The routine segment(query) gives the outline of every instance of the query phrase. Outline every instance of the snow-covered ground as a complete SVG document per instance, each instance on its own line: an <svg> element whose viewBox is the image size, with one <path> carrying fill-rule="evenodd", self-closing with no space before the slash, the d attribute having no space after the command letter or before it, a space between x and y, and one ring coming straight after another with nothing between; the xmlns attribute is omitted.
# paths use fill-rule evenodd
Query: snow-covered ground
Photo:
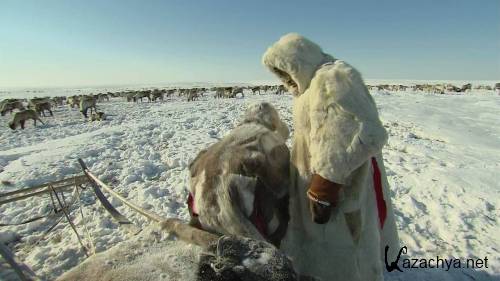
<svg viewBox="0 0 500 281"><path fill-rule="evenodd" d="M417 269L398 274L388 273L386 280L485 280L500 279L500 226L499 222L500 190L500 96L492 92L474 91L466 94L442 95L426 93L400 92L373 92L384 123L390 135L389 142L384 151L384 159L392 189L402 244L408 246L408 255L413 258L455 257L460 259L488 257L488 268L463 270ZM211 93L198 101L188 102L177 97L162 103L128 103L120 98L98 104L98 109L109 114L109 120L101 122L85 122L77 110L59 106L54 112L54 117L43 118L46 125L33 127L30 120L26 130L12 131L5 125L10 117L0 117L0 181L13 182L14 186L0 184L0 193L80 174L81 170L76 160L81 157L96 175L129 199L147 209L166 217L189 218L186 206L188 180L187 165L201 149L216 141L234 127L247 104L262 100L271 102L292 128L291 96L261 95L248 95L244 98L214 100ZM54 221L41 220L26 225L11 227L0 227L0 239L8 244L18 257L44 278L52 279L85 260L85 255L68 223L61 223L43 239L38 241ZM129 234L113 222L88 189L82 194L84 220L76 210L72 214L81 234L84 222L99 253L129 238ZM50 212L50 197L43 196L0 206L0 223L13 223ZM109 198L116 208L140 226L147 226L147 221L116 200ZM14 276L8 267L0 262L0 279Z"/></svg>

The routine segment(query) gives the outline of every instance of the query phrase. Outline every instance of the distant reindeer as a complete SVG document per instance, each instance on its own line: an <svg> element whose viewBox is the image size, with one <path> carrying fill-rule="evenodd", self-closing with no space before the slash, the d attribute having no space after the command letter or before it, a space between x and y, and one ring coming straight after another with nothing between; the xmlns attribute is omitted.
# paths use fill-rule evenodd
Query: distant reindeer
<svg viewBox="0 0 500 281"><path fill-rule="evenodd" d="M87 118L88 118L87 112L89 108L92 115L92 110L95 114L97 112L96 107L96 101L95 97L86 95L85 95L81 97L80 104L80 111L86 119Z"/></svg>
<svg viewBox="0 0 500 281"><path fill-rule="evenodd" d="M24 107L21 101L19 101L15 100L17 101L3 103L0 107L0 112L1 116L5 116L6 112L12 113L14 109L24 110Z"/></svg>
<svg viewBox="0 0 500 281"><path fill-rule="evenodd" d="M226 98L234 98L233 93L233 87L225 87L224 90L224 95L222 95Z"/></svg>
<svg viewBox="0 0 500 281"><path fill-rule="evenodd" d="M215 94L214 98L222 98L224 97L225 89L223 88L216 88L215 90Z"/></svg>
<svg viewBox="0 0 500 281"><path fill-rule="evenodd" d="M151 103L150 93L152 92L148 91L139 91L139 92L135 94L133 98L135 103L136 102L139 100L142 102L143 102L142 98L147 98L149 103L150 101Z"/></svg>
<svg viewBox="0 0 500 281"><path fill-rule="evenodd" d="M472 89L472 85L473 84L469 83L464 85L460 88L459 92L463 92L470 91Z"/></svg>
<svg viewBox="0 0 500 281"><path fill-rule="evenodd" d="M44 124L40 118L39 119L38 113L31 109L17 112L15 112L12 119L8 124L9 127L13 130L15 130L19 124L21 126L21 130L25 128L25 122L30 119L34 120L34 126L36 126L36 122L37 120Z"/></svg>
<svg viewBox="0 0 500 281"><path fill-rule="evenodd" d="M285 89L284 85L279 85L277 89L275 94L277 95L281 95L285 93Z"/></svg>
<svg viewBox="0 0 500 281"><path fill-rule="evenodd" d="M57 96L59 97L54 97L51 99L54 106L61 106L63 105L66 98L61 96Z"/></svg>
<svg viewBox="0 0 500 281"><path fill-rule="evenodd" d="M170 89L166 91L166 95L168 98L175 94L176 89L175 91L175 89Z"/></svg>
<svg viewBox="0 0 500 281"><path fill-rule="evenodd" d="M22 101L19 99L5 99L1 101L0 102L0 107L1 109L3 105L7 103L18 101Z"/></svg>
<svg viewBox="0 0 500 281"><path fill-rule="evenodd" d="M196 89L191 89L188 94L187 102L188 101L193 101L198 99L199 97L199 95Z"/></svg>
<svg viewBox="0 0 500 281"><path fill-rule="evenodd" d="M37 103L35 106L35 110L41 117L43 113L44 118L46 116L44 111L48 111L50 115L50 116L54 116L53 115L52 109L51 111L52 106L50 102L40 102L42 103Z"/></svg>
<svg viewBox="0 0 500 281"><path fill-rule="evenodd" d="M79 105L80 101L80 97L78 96L71 96L67 98L66 102L70 108L77 108Z"/></svg>
<svg viewBox="0 0 500 281"><path fill-rule="evenodd" d="M241 93L241 94L244 99L244 95L243 88L241 87L235 87L232 92L231 94L234 99L237 95L237 94Z"/></svg>
<svg viewBox="0 0 500 281"><path fill-rule="evenodd" d="M90 121L102 121L106 120L106 114L103 112L99 112L95 113L92 113L90 117Z"/></svg>
<svg viewBox="0 0 500 281"><path fill-rule="evenodd" d="M49 111L50 116L53 116L51 101L50 99L44 98L33 98L28 101L28 108L30 109L34 109L41 117L43 113L44 118L45 116L45 111Z"/></svg>
<svg viewBox="0 0 500 281"><path fill-rule="evenodd" d="M150 100L154 101L158 100L163 101L163 91L156 89L154 90L150 93Z"/></svg>
<svg viewBox="0 0 500 281"><path fill-rule="evenodd" d="M98 101L102 102L106 100L107 101L109 101L109 95L107 94L101 93L100 92L97 96Z"/></svg>
<svg viewBox="0 0 500 281"><path fill-rule="evenodd" d="M189 90L190 89L179 89L178 92L178 97L180 97L187 94Z"/></svg>
<svg viewBox="0 0 500 281"><path fill-rule="evenodd" d="M135 101L134 95L135 97L135 92L129 92L125 94L124 97L126 98L127 102L130 102Z"/></svg>
<svg viewBox="0 0 500 281"><path fill-rule="evenodd" d="M259 95L261 94L260 89L261 91L261 87L260 86L256 86L251 88L252 94L254 94L258 93Z"/></svg>

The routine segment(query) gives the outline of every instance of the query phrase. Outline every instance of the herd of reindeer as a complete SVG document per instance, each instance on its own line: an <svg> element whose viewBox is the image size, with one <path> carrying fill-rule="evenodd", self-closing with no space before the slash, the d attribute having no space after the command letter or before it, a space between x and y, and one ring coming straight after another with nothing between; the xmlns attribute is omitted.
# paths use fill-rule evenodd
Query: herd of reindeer
<svg viewBox="0 0 500 281"><path fill-rule="evenodd" d="M17 99L11 98L0 101L0 113L2 117L8 113L12 115L11 121L7 125L14 130L18 127L24 129L26 120L33 120L36 127L37 121L44 124L40 117L53 116L52 108L67 105L72 109L77 107L84 118L93 121L100 121L105 120L106 116L103 112L98 112L96 106L98 102L108 101L112 98L123 98L129 102L143 102L147 100L149 102L161 101L176 94L180 97L185 97L189 101L195 101L210 91L215 92L214 98L235 98L239 95L244 98L244 90L250 91L254 94L269 93L271 90L274 94L281 95L285 93L285 89L283 85L272 86L264 85L263 86L241 87L215 87L210 89L206 88L186 88L166 89L132 90L116 92L111 92L85 95L61 96L26 99Z"/></svg>
<svg viewBox="0 0 500 281"><path fill-rule="evenodd" d="M0 102L0 113L2 117L8 113L12 115L11 121L7 124L13 131L18 127L24 129L26 120L34 120L35 127L37 121L44 124L40 117L53 116L52 108L66 105L72 108L78 108L85 119L92 121L100 121L105 120L106 116L103 112L98 112L96 106L97 102L109 101L112 98L123 98L130 102L142 102L146 100L149 102L164 101L164 98L168 98L174 95L180 97L184 97L189 101L195 101L209 92L214 92L213 98L236 98L239 94L243 98L245 90L254 94L268 93L271 92L277 95L283 95L286 91L283 85L277 85L273 86L265 85L260 86L238 87L189 88L137 90L133 90L85 95L81 95L49 97L26 99L5 99ZM388 91L406 91L408 90L443 94L451 92L462 93L472 90L493 90L500 91L500 83L496 83L493 87L485 85L478 85L473 88L471 82L460 87L450 84L419 84L411 86L382 84L384 85L367 85L369 90ZM88 113L90 109L90 116Z"/></svg>

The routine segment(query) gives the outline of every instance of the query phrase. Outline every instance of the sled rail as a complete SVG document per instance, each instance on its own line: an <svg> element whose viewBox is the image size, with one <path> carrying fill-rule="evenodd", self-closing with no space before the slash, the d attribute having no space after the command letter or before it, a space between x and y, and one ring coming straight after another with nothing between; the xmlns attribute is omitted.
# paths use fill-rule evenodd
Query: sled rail
<svg viewBox="0 0 500 281"><path fill-rule="evenodd" d="M24 188L4 193L0 193L0 206L8 203L17 201L44 194L52 192L51 186L57 191L64 190L90 182L85 175L80 175L60 180L46 183L32 187Z"/></svg>
<svg viewBox="0 0 500 281"><path fill-rule="evenodd" d="M147 218L149 220L159 224L163 230L175 235L180 239L188 243L194 244L206 248L210 244L218 240L220 236L191 226L184 223L182 220L174 218L165 218L159 215L144 209L132 202L128 200L120 194L107 185L89 171L82 159L78 159L79 162L84 172L95 187L94 191L100 189L97 187L100 187L136 212Z"/></svg>

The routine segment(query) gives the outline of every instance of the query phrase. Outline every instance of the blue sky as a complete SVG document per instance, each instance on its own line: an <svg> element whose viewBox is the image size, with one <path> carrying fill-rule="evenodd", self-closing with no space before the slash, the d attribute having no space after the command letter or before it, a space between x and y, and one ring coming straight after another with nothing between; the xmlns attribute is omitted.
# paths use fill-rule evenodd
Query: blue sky
<svg viewBox="0 0 500 281"><path fill-rule="evenodd" d="M480 80L500 80L500 0L490 0L348 1L219 1L215 0L183 1L105 1L47 1L0 0L0 87L77 86L182 82L239 82L272 80L273 76L261 65L260 59L265 49L282 35L289 32L298 32L316 42L327 52L350 63L361 71L365 79Z"/></svg>

